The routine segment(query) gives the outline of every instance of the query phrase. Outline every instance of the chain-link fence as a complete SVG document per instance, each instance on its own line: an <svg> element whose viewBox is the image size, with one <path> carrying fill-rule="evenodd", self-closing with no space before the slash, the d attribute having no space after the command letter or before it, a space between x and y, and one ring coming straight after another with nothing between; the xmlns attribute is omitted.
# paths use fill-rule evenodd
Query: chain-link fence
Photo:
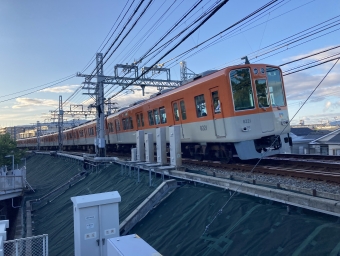
<svg viewBox="0 0 340 256"><path fill-rule="evenodd" d="M37 236L19 239L12 240L8 241L4 241L4 251L3 249L4 254L2 255L7 256L47 256L48 254L48 235L44 234L44 235Z"/></svg>

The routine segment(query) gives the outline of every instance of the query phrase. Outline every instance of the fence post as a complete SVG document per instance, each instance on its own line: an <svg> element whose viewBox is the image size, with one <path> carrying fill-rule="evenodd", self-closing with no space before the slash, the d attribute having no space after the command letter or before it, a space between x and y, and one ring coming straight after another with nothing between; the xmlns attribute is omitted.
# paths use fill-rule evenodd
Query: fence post
<svg viewBox="0 0 340 256"><path fill-rule="evenodd" d="M45 251L45 236L43 236L43 256L46 256Z"/></svg>
<svg viewBox="0 0 340 256"><path fill-rule="evenodd" d="M16 256L17 255L19 255L18 248L18 241L16 238L15 243Z"/></svg>
<svg viewBox="0 0 340 256"><path fill-rule="evenodd" d="M48 256L48 236L46 233L45 237L46 241L46 256Z"/></svg>

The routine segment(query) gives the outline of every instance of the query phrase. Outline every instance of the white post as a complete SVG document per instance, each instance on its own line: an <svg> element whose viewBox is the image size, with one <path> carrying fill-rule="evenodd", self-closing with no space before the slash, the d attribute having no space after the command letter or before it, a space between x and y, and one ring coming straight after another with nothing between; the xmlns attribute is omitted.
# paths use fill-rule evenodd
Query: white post
<svg viewBox="0 0 340 256"><path fill-rule="evenodd" d="M166 129L165 127L161 127L156 129L156 139L157 157L157 163L164 165L167 163L166 148Z"/></svg>
<svg viewBox="0 0 340 256"><path fill-rule="evenodd" d="M153 134L151 133L146 133L145 136L145 150L146 162L153 163L154 161L154 151Z"/></svg>
<svg viewBox="0 0 340 256"><path fill-rule="evenodd" d="M169 127L169 131L170 149L170 165L173 166L178 167L182 165L181 145L181 137L180 126L178 125L174 126Z"/></svg>
<svg viewBox="0 0 340 256"><path fill-rule="evenodd" d="M131 151L131 161L136 161L137 157L137 149L136 148L132 148Z"/></svg>
<svg viewBox="0 0 340 256"><path fill-rule="evenodd" d="M145 157L144 140L144 131L141 130L136 132L136 141L137 157L137 161L145 161Z"/></svg>

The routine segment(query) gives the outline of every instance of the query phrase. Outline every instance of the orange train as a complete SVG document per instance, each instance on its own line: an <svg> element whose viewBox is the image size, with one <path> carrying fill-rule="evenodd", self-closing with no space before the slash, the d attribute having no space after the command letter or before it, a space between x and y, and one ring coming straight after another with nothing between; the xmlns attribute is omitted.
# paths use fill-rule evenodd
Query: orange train
<svg viewBox="0 0 340 256"><path fill-rule="evenodd" d="M199 159L213 159L227 161L236 155L241 159L249 159L260 158L266 151L266 156L282 153L290 152L291 140L289 136L290 127L282 73L279 67L263 64L246 64L244 65L231 66L218 71L208 71L188 81L181 86L171 90L164 90L152 96L147 100L142 100L119 110L115 113L106 117L106 129L105 133L106 151L113 151L128 150L136 144L136 130L143 130L147 133L155 133L157 127L168 127L174 125L181 125L182 147L182 154L186 157L193 157ZM65 150L76 150L93 151L96 134L96 124L94 120L80 126L63 131L63 144ZM53 150L58 148L58 134L49 134L40 137L40 149ZM19 139L18 147L35 148L37 144L37 138Z"/></svg>

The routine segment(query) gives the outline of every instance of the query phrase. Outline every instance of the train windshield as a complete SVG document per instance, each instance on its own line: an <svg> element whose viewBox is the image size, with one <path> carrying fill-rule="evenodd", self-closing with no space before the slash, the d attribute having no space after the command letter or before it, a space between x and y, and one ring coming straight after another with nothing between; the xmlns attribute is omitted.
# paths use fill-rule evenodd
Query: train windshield
<svg viewBox="0 0 340 256"><path fill-rule="evenodd" d="M255 80L256 89L257 93L257 96L258 104L260 108L269 107L268 96L268 90L267 86L266 79L257 79L259 80Z"/></svg>
<svg viewBox="0 0 340 256"><path fill-rule="evenodd" d="M241 110L254 109L254 100L252 87L251 82L250 70L247 68L243 68L245 69L240 69L232 70L230 73L230 78L233 96L235 110Z"/></svg>
<svg viewBox="0 0 340 256"><path fill-rule="evenodd" d="M266 70L267 74L268 84L271 101L272 106L276 107L285 106L285 102L284 98L283 87L281 76L281 73L279 69L270 67L267 67Z"/></svg>

